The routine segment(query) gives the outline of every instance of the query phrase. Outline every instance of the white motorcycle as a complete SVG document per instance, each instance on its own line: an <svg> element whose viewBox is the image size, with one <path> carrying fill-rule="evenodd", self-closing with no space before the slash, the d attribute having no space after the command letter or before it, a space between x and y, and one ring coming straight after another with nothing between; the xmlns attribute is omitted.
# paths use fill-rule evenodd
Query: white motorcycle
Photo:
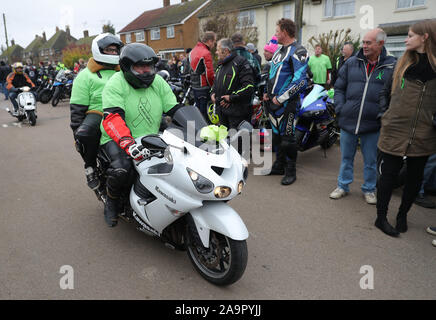
<svg viewBox="0 0 436 320"><path fill-rule="evenodd" d="M20 121L27 119L31 126L35 126L37 117L36 109L36 100L34 95L30 91L30 87L26 86L24 87L18 88L19 93L16 99L18 105L18 109L16 113L12 111L8 108L5 110L11 114L11 115L15 117Z"/></svg>
<svg viewBox="0 0 436 320"><path fill-rule="evenodd" d="M212 149L205 151L199 147L205 143L201 138L190 143L186 137L191 129L196 133L210 129L197 108L190 106L181 108L176 112L170 125L160 135L150 135L136 139L138 143L151 152L143 155L145 159L133 162L137 175L129 195L124 198L124 212L119 216L125 221L134 222L139 230L147 234L161 238L167 246L173 249L186 250L188 255L196 270L207 280L217 285L229 285L239 280L245 270L247 262L247 246L248 230L237 212L228 205L228 201L240 194L246 182L248 171L246 162L228 142L238 139L237 134L233 139L218 137L214 142L209 133L209 142ZM101 149L98 156L98 169L102 187L104 187L106 180L105 172L109 164L108 158ZM96 194L101 200L105 201L104 191Z"/></svg>

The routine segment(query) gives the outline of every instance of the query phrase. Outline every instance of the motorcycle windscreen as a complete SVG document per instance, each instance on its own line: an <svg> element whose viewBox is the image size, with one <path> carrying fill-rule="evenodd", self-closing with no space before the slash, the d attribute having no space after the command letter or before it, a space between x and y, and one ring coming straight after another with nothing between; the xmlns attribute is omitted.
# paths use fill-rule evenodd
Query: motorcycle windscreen
<svg viewBox="0 0 436 320"><path fill-rule="evenodd" d="M168 125L168 130L181 138L185 141L192 142L188 140L188 132L190 134L194 133L196 138L195 139L195 144L197 147L205 142L199 138L200 134L199 134L202 128L208 126L208 125L203 116L197 107L193 106L183 106L177 110L172 119L172 123ZM192 137L189 137L191 141Z"/></svg>
<svg viewBox="0 0 436 320"><path fill-rule="evenodd" d="M62 82L62 78L64 77L65 71L66 70L59 70L59 71L56 76L55 79L56 81L61 82Z"/></svg>
<svg viewBox="0 0 436 320"><path fill-rule="evenodd" d="M322 97L328 94L327 93L322 91L325 91L325 88L322 86L315 84L313 87L313 88L309 94L304 98L301 107L302 110L312 104L321 97Z"/></svg>

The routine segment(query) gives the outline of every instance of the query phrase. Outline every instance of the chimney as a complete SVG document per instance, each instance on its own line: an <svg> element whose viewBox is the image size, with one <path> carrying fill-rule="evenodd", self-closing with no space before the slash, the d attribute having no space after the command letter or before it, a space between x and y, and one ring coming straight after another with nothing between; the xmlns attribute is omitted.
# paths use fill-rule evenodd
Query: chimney
<svg viewBox="0 0 436 320"><path fill-rule="evenodd" d="M59 27L57 25L56 27L56 32L58 32L59 31Z"/></svg>
<svg viewBox="0 0 436 320"><path fill-rule="evenodd" d="M90 37L89 36L89 31L88 30L84 30L83 32L84 38Z"/></svg>
<svg viewBox="0 0 436 320"><path fill-rule="evenodd" d="M14 46L15 44L15 42L13 38L11 41L11 46Z"/></svg>
<svg viewBox="0 0 436 320"><path fill-rule="evenodd" d="M70 32L70 28L67 24L65 28L65 29L68 36L71 36Z"/></svg>
<svg viewBox="0 0 436 320"><path fill-rule="evenodd" d="M46 33L44 32L42 33L44 42L48 41L47 40L46 37Z"/></svg>
<svg viewBox="0 0 436 320"><path fill-rule="evenodd" d="M170 0L163 0L163 6L165 7L170 6Z"/></svg>

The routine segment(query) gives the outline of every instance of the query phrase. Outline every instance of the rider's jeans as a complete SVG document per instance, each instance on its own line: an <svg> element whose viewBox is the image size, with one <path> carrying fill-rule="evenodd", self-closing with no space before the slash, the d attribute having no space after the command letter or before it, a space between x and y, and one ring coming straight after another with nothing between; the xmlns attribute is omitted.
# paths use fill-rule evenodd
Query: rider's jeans
<svg viewBox="0 0 436 320"><path fill-rule="evenodd" d="M202 88L193 88L194 97L196 105L199 109L203 116L204 116L205 120L208 120L207 111L207 104L210 99L210 94L209 96L210 89L209 87L206 87Z"/></svg>
<svg viewBox="0 0 436 320"><path fill-rule="evenodd" d="M7 83L5 82L0 82L0 89L3 94L4 92L5 98L6 99L10 98L9 97L9 92L6 87L7 85Z"/></svg>
<svg viewBox="0 0 436 320"><path fill-rule="evenodd" d="M18 95L18 93L16 92L10 92L9 95L9 97L13 105L14 109L14 111L17 111L18 109L18 104L16 100L16 99Z"/></svg>
<svg viewBox="0 0 436 320"><path fill-rule="evenodd" d="M341 129L340 136L341 162L338 180L338 187L339 187L348 192L349 190L349 186L353 181L354 159L356 152L359 139L360 139L360 147L364 162L364 168L363 172L364 178L364 183L361 187L362 192L366 193L369 192L375 192L377 176L377 144L379 136L379 132L368 133L355 135L347 132Z"/></svg>
<svg viewBox="0 0 436 320"><path fill-rule="evenodd" d="M420 194L424 194L424 188L430 186L433 190L435 187L435 182L436 178L435 174L436 170L436 154L432 154L428 159L425 166L424 171L423 179L420 191L419 192Z"/></svg>

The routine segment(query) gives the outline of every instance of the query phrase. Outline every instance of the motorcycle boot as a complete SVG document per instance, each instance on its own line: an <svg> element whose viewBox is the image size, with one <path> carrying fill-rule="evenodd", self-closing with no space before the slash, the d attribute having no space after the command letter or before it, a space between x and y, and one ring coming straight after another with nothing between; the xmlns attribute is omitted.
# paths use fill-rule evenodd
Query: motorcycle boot
<svg viewBox="0 0 436 320"><path fill-rule="evenodd" d="M284 170L285 175L284 176L281 182L282 185L288 185L293 184L296 180L296 161L294 160L287 160Z"/></svg>
<svg viewBox="0 0 436 320"><path fill-rule="evenodd" d="M99 188L100 184L100 181L97 174L96 170L92 167L91 166L86 168L85 169L85 174L87 181L88 187L95 191L95 190Z"/></svg>
<svg viewBox="0 0 436 320"><path fill-rule="evenodd" d="M283 150L279 150L277 153L277 157L272 166L271 171L269 174L270 175L282 175L285 173L285 169L286 159L285 154Z"/></svg>
<svg viewBox="0 0 436 320"><path fill-rule="evenodd" d="M114 227L117 225L118 221L118 216L121 211L122 211L120 198L118 197L113 197L108 190L106 201L104 205L104 215L105 221L108 225L110 227Z"/></svg>
<svg viewBox="0 0 436 320"><path fill-rule="evenodd" d="M263 171L262 170L262 175L283 175L285 174L285 170L284 168L286 164L286 153L284 149L280 147L279 147L277 152L276 153L276 159L273 164L270 171L268 173L268 169ZM273 135L273 145L279 145L280 143L275 139L276 137L277 136Z"/></svg>

